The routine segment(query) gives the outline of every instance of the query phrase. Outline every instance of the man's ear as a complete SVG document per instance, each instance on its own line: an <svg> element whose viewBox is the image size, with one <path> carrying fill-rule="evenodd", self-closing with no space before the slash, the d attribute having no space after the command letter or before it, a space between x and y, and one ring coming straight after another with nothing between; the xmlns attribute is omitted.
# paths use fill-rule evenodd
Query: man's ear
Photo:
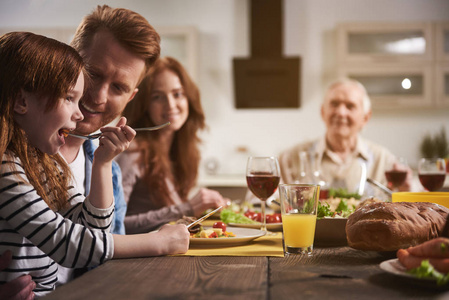
<svg viewBox="0 0 449 300"><path fill-rule="evenodd" d="M366 124L370 119L372 115L372 111L370 109L366 114L365 112L364 119L364 123Z"/></svg>
<svg viewBox="0 0 449 300"><path fill-rule="evenodd" d="M15 100L14 105L14 112L22 115L26 113L28 109L27 102L27 97L26 93L22 90L21 89Z"/></svg>
<svg viewBox="0 0 449 300"><path fill-rule="evenodd" d="M127 104L133 100L133 99L139 90L138 88L135 88L132 94L128 100Z"/></svg>

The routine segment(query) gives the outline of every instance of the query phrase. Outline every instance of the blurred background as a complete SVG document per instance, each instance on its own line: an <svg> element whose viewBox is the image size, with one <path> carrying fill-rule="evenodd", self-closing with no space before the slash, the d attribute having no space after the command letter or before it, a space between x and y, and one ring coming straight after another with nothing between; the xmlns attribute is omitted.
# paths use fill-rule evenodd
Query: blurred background
<svg viewBox="0 0 449 300"><path fill-rule="evenodd" d="M299 98L296 107L237 108L235 97L233 59L238 58L250 58L251 51L250 1L246 0L119 0L102 2L87 0L1 0L0 5L0 33L16 30L28 30L55 37L68 42L82 18L100 4L132 9L145 17L162 35L162 54L176 57L186 66L200 88L208 129L202 135L202 163L200 181L212 187L217 177L223 186L228 179L230 185L246 185L244 174L247 155L277 156L280 151L300 142L323 135L325 129L319 113L321 101L327 84L338 76L347 75L363 80L372 92L373 116L363 132L363 136L390 149L395 154L406 158L410 166L415 168L421 155L420 146L426 135L437 135L444 129L447 138L449 130L449 0L284 0L282 12L282 56L300 58L299 83ZM393 88L386 83L396 83Z"/></svg>

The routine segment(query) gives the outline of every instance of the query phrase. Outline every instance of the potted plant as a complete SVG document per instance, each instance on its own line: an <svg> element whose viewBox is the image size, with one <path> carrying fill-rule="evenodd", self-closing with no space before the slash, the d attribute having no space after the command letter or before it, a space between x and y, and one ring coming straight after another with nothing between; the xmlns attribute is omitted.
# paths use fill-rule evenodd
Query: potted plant
<svg viewBox="0 0 449 300"><path fill-rule="evenodd" d="M420 150L422 157L433 158L444 158L446 163L446 172L449 173L449 146L448 141L446 136L446 132L444 127L442 127L439 133L438 133L433 136L430 134L426 134L423 139L420 146Z"/></svg>

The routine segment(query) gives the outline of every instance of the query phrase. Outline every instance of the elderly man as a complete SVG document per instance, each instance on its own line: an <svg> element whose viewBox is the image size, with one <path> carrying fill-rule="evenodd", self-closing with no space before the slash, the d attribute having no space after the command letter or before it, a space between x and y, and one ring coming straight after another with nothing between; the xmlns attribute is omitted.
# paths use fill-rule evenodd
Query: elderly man
<svg viewBox="0 0 449 300"><path fill-rule="evenodd" d="M299 144L281 153L280 158L280 164L283 182L294 182L300 180L300 152L305 151L308 155L309 163L314 171L319 171L329 187L346 189L350 192L357 192L365 189L365 185L360 189L362 172L366 169L366 176L386 184L385 172L396 159L392 153L383 147L360 137L360 133L371 117L371 104L365 88L358 81L347 79L342 79L332 83L327 90L321 108L321 116L327 128L325 135L319 139ZM410 188L411 178L411 171L409 168L406 182L401 187L402 191Z"/></svg>

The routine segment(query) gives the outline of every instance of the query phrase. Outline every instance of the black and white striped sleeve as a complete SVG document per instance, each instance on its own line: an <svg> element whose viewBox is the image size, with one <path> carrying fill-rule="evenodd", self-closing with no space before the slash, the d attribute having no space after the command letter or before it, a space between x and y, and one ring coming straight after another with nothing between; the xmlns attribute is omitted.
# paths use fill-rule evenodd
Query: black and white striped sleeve
<svg viewBox="0 0 449 300"><path fill-rule="evenodd" d="M0 180L0 218L7 222L13 230L27 239L47 255L60 264L66 267L77 268L81 267L96 266L113 257L113 242L112 235L102 230L95 230L76 223L51 210L42 198L37 194L35 189L29 183L22 168L18 162L2 160L2 172ZM8 164L16 164L16 172L12 172Z"/></svg>
<svg viewBox="0 0 449 300"><path fill-rule="evenodd" d="M68 191L69 193L69 205L66 209L59 211L62 216L71 220L76 223L81 224L89 228L104 230L109 232L112 223L114 218L114 204L107 208L103 209L94 207L90 202L88 197L85 198L81 193L78 193L74 187L70 187Z"/></svg>

